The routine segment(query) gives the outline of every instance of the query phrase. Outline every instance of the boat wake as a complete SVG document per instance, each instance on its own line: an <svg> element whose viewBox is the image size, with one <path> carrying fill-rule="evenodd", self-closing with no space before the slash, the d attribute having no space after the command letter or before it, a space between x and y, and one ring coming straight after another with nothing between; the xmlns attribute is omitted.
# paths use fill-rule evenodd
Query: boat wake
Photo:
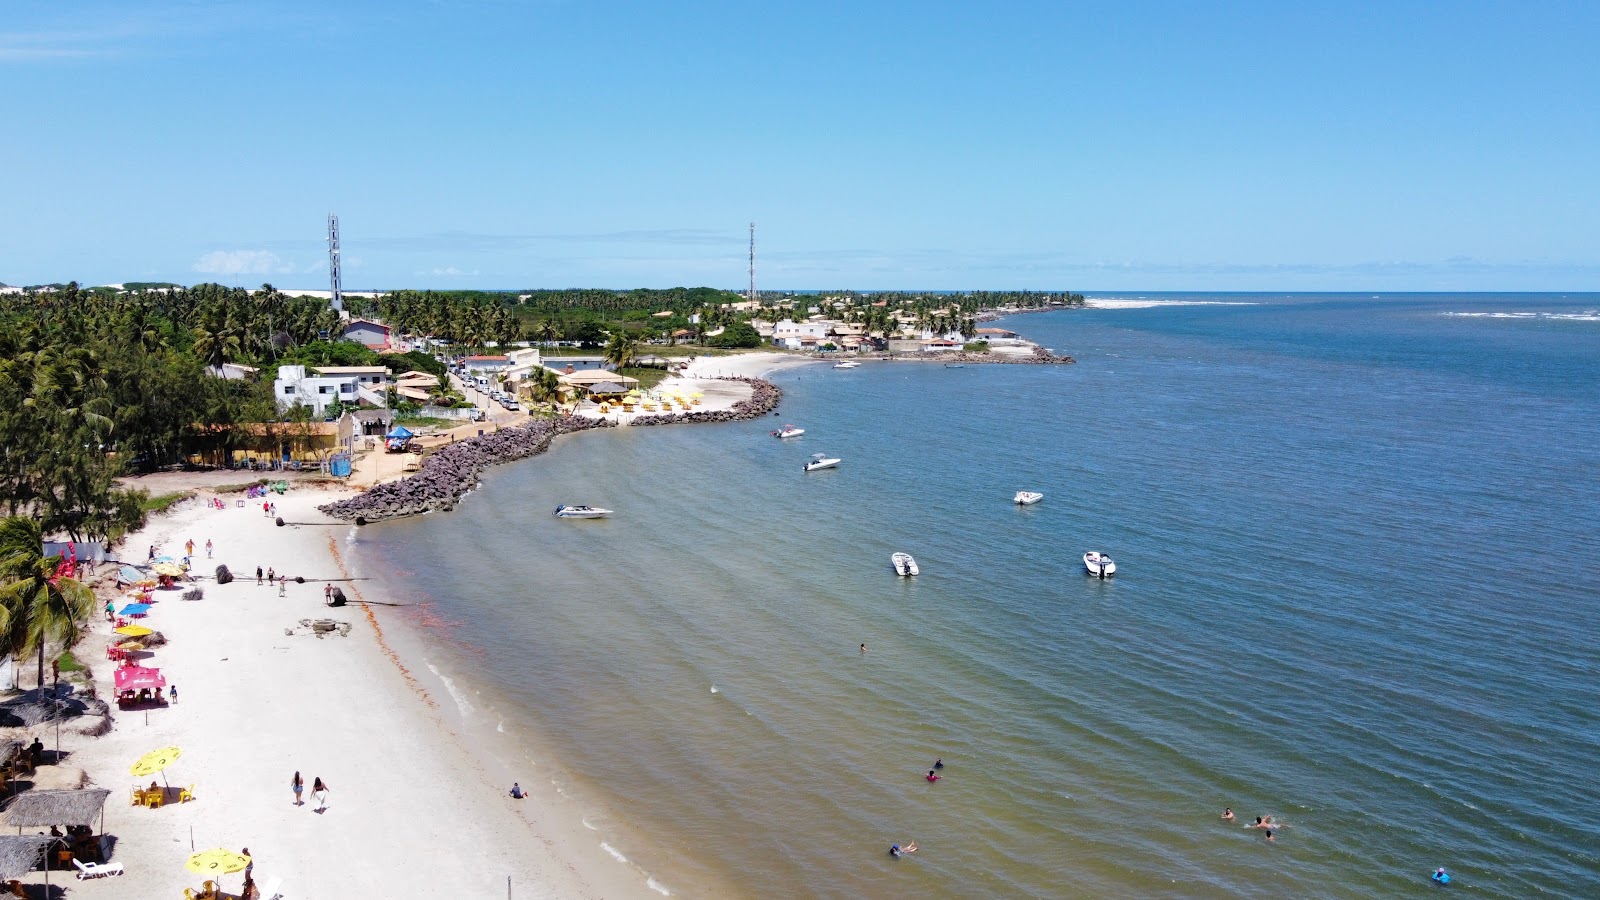
<svg viewBox="0 0 1600 900"><path fill-rule="evenodd" d="M1600 321L1600 310L1589 310L1581 312L1565 313L1543 312L1443 312L1442 316L1456 318L1478 318L1563 321L1580 321L1591 322Z"/></svg>

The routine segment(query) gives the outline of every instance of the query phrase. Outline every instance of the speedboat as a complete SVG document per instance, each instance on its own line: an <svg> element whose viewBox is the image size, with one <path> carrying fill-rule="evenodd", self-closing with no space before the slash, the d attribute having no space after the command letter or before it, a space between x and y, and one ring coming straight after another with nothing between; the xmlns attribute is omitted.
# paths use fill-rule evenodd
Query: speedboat
<svg viewBox="0 0 1600 900"><path fill-rule="evenodd" d="M556 508L555 516L561 518L584 519L592 519L603 518L611 514L612 510L582 505L560 505Z"/></svg>
<svg viewBox="0 0 1600 900"><path fill-rule="evenodd" d="M1031 505L1040 502L1044 497L1043 493L1030 491L1018 491L1014 497L1014 503L1021 506Z"/></svg>
<svg viewBox="0 0 1600 900"><path fill-rule="evenodd" d="M838 369L853 369L860 366L860 362L850 361L843 361L834 365L833 368Z"/></svg>
<svg viewBox="0 0 1600 900"><path fill-rule="evenodd" d="M809 472L822 469L828 469L836 467L842 460L838 458L828 458L823 453L818 453L813 455L811 460L804 465L804 471Z"/></svg>
<svg viewBox="0 0 1600 900"><path fill-rule="evenodd" d="M917 563L911 555L903 552L896 552L891 555L891 563L897 574L901 576L914 576L919 574Z"/></svg>
<svg viewBox="0 0 1600 900"><path fill-rule="evenodd" d="M1109 555L1093 551L1084 553L1083 559L1087 574L1102 579L1114 576L1116 572L1116 565Z"/></svg>
<svg viewBox="0 0 1600 900"><path fill-rule="evenodd" d="M785 424L782 429L772 431L770 435L780 439L795 437L805 434L805 429L799 428L791 424Z"/></svg>

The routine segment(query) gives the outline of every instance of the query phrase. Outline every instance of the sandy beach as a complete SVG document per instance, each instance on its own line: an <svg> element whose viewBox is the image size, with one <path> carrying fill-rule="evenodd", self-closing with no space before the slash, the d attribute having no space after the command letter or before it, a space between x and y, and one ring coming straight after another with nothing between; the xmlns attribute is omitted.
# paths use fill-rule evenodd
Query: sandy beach
<svg viewBox="0 0 1600 900"><path fill-rule="evenodd" d="M657 897L638 873L608 856L581 825L579 812L530 771L518 779L531 798L512 800L508 773L491 772L463 746L436 698L383 636L397 625L357 604L331 610L323 605L323 579L346 577L338 547L350 525L275 527L257 503L239 508L228 494L224 510L212 508L204 495L157 519L123 545L138 556L151 543L181 555L184 540L213 541L215 559L200 558L197 573L226 562L239 579L224 587L204 578L204 599L185 603L176 591L157 592L158 601L145 623L168 637L141 664L158 666L179 691L179 702L164 708L114 713L114 729L100 738L62 731L63 764L41 768L41 777L108 788L104 830L117 839L113 858L128 870L123 877L73 883L74 897L177 897L203 880L183 868L192 850L250 848L257 885L281 878L285 898L505 896L509 877L513 897ZM195 801L152 809L130 806L130 764L144 752L171 744L182 748L182 757L164 773L172 788L193 786ZM100 697L111 699L113 665L104 655L110 627L101 617L75 653L92 668ZM295 489L276 501L285 522L326 522L314 507L342 495L315 489ZM348 634L316 637L301 622L322 617L349 624ZM257 565L308 581L279 588L256 585ZM318 776L329 786L327 811L316 813L310 787ZM298 769L306 783L305 805L294 806L289 780ZM351 599L384 600L362 595L363 581L341 583ZM243 876L229 875L220 886L237 892Z"/></svg>

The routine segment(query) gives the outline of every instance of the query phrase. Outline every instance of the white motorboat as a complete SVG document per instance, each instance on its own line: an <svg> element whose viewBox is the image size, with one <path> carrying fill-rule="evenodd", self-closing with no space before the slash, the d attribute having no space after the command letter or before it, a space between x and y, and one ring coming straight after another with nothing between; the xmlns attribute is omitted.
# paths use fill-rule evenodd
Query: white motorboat
<svg viewBox="0 0 1600 900"><path fill-rule="evenodd" d="M828 458L823 453L818 453L813 455L811 460L804 465L804 471L809 472L824 469L830 469L836 467L842 460L838 458Z"/></svg>
<svg viewBox="0 0 1600 900"><path fill-rule="evenodd" d="M1035 504L1044 499L1044 495L1040 492L1026 491L1018 491L1014 497L1014 503L1023 506Z"/></svg>
<svg viewBox="0 0 1600 900"><path fill-rule="evenodd" d="M555 516L560 518L583 519L592 519L603 518L611 514L612 510L582 505L560 505L556 508Z"/></svg>
<svg viewBox="0 0 1600 900"><path fill-rule="evenodd" d="M901 576L914 576L919 574L917 563L911 555L903 552L896 552L891 555L891 563L897 574Z"/></svg>
<svg viewBox="0 0 1600 900"><path fill-rule="evenodd" d="M1109 555L1093 551L1084 553L1083 560L1088 574L1102 579L1114 576L1116 572L1116 565Z"/></svg>
<svg viewBox="0 0 1600 900"><path fill-rule="evenodd" d="M805 429L797 427L791 424L785 424L782 429L772 431L770 434L776 438L782 439L800 436L805 433Z"/></svg>
<svg viewBox="0 0 1600 900"><path fill-rule="evenodd" d="M850 361L843 361L834 365L833 368L838 369L853 369L860 366L860 362Z"/></svg>

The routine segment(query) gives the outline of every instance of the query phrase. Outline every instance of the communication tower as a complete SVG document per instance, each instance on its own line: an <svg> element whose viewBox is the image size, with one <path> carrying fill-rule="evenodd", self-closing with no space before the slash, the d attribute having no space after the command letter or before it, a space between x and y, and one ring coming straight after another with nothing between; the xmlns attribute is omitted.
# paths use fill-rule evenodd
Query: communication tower
<svg viewBox="0 0 1600 900"><path fill-rule="evenodd" d="M753 302L757 301L755 274L755 234L756 224L752 221L749 226L749 286L747 300Z"/></svg>
<svg viewBox="0 0 1600 900"><path fill-rule="evenodd" d="M330 213L328 219L328 236L330 267L331 301L332 309L339 312L343 311L340 269L340 250L339 241L338 218L336 214Z"/></svg>

